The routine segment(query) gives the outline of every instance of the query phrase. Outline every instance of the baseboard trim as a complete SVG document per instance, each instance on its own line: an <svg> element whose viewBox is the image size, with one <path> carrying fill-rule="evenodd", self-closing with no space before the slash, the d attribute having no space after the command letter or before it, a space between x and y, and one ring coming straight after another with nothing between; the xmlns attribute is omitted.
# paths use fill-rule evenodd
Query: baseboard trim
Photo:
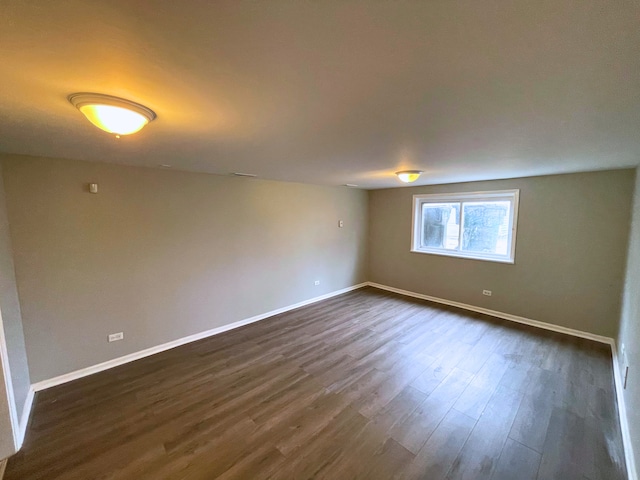
<svg viewBox="0 0 640 480"><path fill-rule="evenodd" d="M23 408L21 417L14 434L15 440L15 446L16 452L22 448L24 441L32 407L35 393L34 388L30 386ZM8 458L0 461L0 480L2 480L8 462Z"/></svg>
<svg viewBox="0 0 640 480"><path fill-rule="evenodd" d="M629 480L638 480L638 476L636 467L633 447L628 424L624 394L623 384L616 344L615 341L611 343L613 363L614 379L618 408L619 418L625 453L625 461Z"/></svg>
<svg viewBox="0 0 640 480"><path fill-rule="evenodd" d="M349 292L367 286L367 282L335 291L316 297L229 324L218 327L146 349L78 370L32 384L31 389L36 392L50 388L100 372L183 345L231 330L283 313Z"/></svg>
<svg viewBox="0 0 640 480"><path fill-rule="evenodd" d="M20 419L18 429L18 444L17 449L19 450L23 445L30 417L31 412L33 405L35 393L34 387L31 386L27 394Z"/></svg>
<svg viewBox="0 0 640 480"><path fill-rule="evenodd" d="M548 323L497 311L449 300L400 289L372 282L368 282L369 286L407 296L464 309L519 323L569 335L596 341L601 343L612 344L613 340L612 338Z"/></svg>

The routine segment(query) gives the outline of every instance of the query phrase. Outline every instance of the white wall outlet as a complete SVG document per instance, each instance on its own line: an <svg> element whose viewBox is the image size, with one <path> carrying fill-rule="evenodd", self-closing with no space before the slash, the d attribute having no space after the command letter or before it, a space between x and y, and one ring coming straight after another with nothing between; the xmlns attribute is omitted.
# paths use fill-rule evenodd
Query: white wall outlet
<svg viewBox="0 0 640 480"><path fill-rule="evenodd" d="M109 342L113 342L121 340L123 340L124 336L123 332L120 332L116 333L108 335L108 340Z"/></svg>
<svg viewBox="0 0 640 480"><path fill-rule="evenodd" d="M344 226L344 222L343 220L339 220L338 225L339 228L343 228Z"/></svg>
<svg viewBox="0 0 640 480"><path fill-rule="evenodd" d="M490 296L492 295L492 291L490 290L484 290L483 289L482 294L486 296Z"/></svg>
<svg viewBox="0 0 640 480"><path fill-rule="evenodd" d="M320 285L320 280L315 280L314 283L315 287L316 286Z"/></svg>

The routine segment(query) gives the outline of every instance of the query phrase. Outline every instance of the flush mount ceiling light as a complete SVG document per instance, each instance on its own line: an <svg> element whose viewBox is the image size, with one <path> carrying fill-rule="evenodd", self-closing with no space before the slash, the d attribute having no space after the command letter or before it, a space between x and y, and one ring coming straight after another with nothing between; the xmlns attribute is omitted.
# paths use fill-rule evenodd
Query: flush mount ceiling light
<svg viewBox="0 0 640 480"><path fill-rule="evenodd" d="M85 115L89 121L99 128L109 133L120 135L130 135L140 130L148 123L156 119L156 114L147 107L128 100L113 96L95 93L78 93L68 96L69 101Z"/></svg>
<svg viewBox="0 0 640 480"><path fill-rule="evenodd" d="M396 172L396 174L401 181L405 183L411 183L416 181L420 176L423 172L424 171L414 170L405 170L407 171L402 171Z"/></svg>

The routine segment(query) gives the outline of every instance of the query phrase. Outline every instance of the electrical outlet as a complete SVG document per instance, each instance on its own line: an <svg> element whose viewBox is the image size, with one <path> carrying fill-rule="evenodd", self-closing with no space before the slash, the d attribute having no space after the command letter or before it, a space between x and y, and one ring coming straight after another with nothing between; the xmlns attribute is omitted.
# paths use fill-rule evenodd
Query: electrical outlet
<svg viewBox="0 0 640 480"><path fill-rule="evenodd" d="M108 335L108 342L113 342L121 340L123 340L124 336L123 332L119 332L117 333L116 333Z"/></svg>
<svg viewBox="0 0 640 480"><path fill-rule="evenodd" d="M339 228L343 228L344 226L344 222L343 220L339 220L338 225Z"/></svg>
<svg viewBox="0 0 640 480"><path fill-rule="evenodd" d="M315 280L314 285L316 286L320 285L320 280Z"/></svg>
<svg viewBox="0 0 640 480"><path fill-rule="evenodd" d="M490 296L492 295L492 291L490 290L484 290L483 289L482 294L486 296Z"/></svg>

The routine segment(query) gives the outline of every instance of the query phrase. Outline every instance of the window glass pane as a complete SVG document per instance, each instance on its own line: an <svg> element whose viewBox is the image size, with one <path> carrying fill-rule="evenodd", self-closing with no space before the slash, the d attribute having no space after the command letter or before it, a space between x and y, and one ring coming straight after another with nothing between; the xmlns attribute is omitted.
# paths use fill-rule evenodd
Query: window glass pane
<svg viewBox="0 0 640 480"><path fill-rule="evenodd" d="M463 202L463 224L462 247L463 251L502 255L508 255L509 224L511 203L507 201L496 201L492 202Z"/></svg>
<svg viewBox="0 0 640 480"><path fill-rule="evenodd" d="M432 204L426 203L422 205L422 220L421 247L440 248L455 250L458 248L459 240L459 219L460 203L452 203Z"/></svg>

